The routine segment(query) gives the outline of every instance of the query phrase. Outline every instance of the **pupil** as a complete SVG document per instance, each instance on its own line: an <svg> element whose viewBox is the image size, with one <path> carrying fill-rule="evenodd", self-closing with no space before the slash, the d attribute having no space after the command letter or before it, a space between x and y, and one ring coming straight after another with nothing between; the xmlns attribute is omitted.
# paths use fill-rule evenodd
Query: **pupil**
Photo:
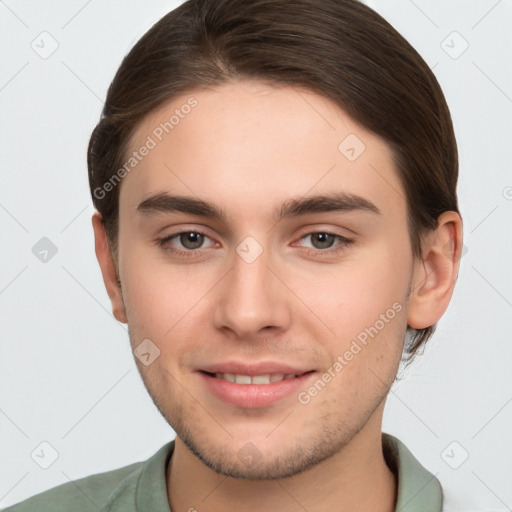
<svg viewBox="0 0 512 512"><path fill-rule="evenodd" d="M331 247L334 240L334 235L333 235L326 233L318 233L313 235L312 242L313 240L313 246L320 249L323 248L329 248ZM316 239L318 243L314 243Z"/></svg>
<svg viewBox="0 0 512 512"><path fill-rule="evenodd" d="M204 236L198 233L190 232L188 233L183 233L180 237L180 241L185 248L190 249L194 249L198 248L202 245Z"/></svg>

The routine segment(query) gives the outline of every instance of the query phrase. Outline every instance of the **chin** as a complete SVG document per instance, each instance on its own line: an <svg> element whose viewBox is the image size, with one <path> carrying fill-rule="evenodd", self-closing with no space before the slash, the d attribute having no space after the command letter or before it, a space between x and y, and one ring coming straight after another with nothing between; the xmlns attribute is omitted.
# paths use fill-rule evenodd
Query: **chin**
<svg viewBox="0 0 512 512"><path fill-rule="evenodd" d="M347 442L338 439L338 443L332 441L326 442L326 438L320 434L320 437L290 441L294 444L287 446L283 443L269 443L265 436L261 436L261 443L248 441L239 448L240 443L233 439L224 443L214 446L214 441L200 436L195 437L189 432L177 433L178 436L188 449L207 467L219 474L236 479L261 480L273 480L291 477L308 470L321 463L330 457L344 446ZM202 440L197 442L197 438Z"/></svg>

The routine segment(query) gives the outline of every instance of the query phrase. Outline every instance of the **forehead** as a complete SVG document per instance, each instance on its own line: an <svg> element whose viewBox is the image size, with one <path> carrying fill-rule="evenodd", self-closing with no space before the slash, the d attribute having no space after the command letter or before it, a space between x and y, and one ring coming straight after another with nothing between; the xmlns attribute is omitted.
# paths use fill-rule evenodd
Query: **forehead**
<svg viewBox="0 0 512 512"><path fill-rule="evenodd" d="M370 198L391 210L404 210L404 195L388 145L380 138L363 128L330 100L301 88L271 85L261 81L236 81L209 88L195 89L174 98L144 118L131 139L129 158L133 151L138 152L136 164L123 179L120 197L121 207L133 211L142 200L152 194L163 191L221 201L223 208L247 208L252 204L261 210L264 204L277 204L287 198L335 191L345 191Z"/></svg>

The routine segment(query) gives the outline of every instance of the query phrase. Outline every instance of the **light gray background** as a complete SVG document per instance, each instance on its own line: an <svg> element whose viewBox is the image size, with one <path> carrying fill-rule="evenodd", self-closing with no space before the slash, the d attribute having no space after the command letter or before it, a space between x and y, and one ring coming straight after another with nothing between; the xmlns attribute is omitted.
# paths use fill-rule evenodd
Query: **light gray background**
<svg viewBox="0 0 512 512"><path fill-rule="evenodd" d="M2 233L0 292L2 327L0 367L0 509L58 484L148 458L175 435L154 406L143 385L130 352L126 327L114 320L95 257L86 164L86 144L99 116L106 90L123 56L149 27L178 3L173 1L127 2L119 0L28 1L0 0L1 63L0 68L0 143L1 159L0 218ZM463 216L466 248L453 301L423 356L406 373L389 395L383 430L399 437L428 469L440 479L447 497L446 511L504 511L512 508L512 389L511 368L512 246L511 242L512 184L511 163L512 73L510 62L512 7L511 0L453 1L372 0L367 2L398 29L431 65L444 91L452 113L460 154L459 198ZM44 264L31 251L42 237L48 237L59 251ZM39 466L51 463L52 449L40 443L48 442L59 455L47 470Z"/></svg>

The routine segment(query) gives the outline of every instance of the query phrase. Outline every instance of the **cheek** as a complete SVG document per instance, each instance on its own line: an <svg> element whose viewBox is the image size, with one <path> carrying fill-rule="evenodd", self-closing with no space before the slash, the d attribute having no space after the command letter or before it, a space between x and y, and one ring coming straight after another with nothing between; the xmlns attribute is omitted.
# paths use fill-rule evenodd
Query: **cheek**
<svg viewBox="0 0 512 512"><path fill-rule="evenodd" d="M378 377L367 373L371 367L374 372L388 380L388 374L393 373L401 357L407 318L406 298L412 267L412 256L409 256L408 247L382 246L377 250L359 252L357 259L348 260L328 273L316 275L315 285L307 287L304 280L301 292L308 300L308 305L315 315L308 315L310 326L318 332L321 327L319 320L330 328L330 335L324 337L324 347L333 361L346 354L342 380L358 381L375 381L375 386L379 386Z"/></svg>
<svg viewBox="0 0 512 512"><path fill-rule="evenodd" d="M140 336L158 339L163 341L171 335L174 329L190 312L209 288L206 277L197 272L193 273L188 268L180 268L178 272L176 268L168 265L161 259L154 261L154 255L147 254L147 251L138 250L134 249L126 251L121 270L121 276L123 287L123 294L127 309L131 329Z"/></svg>
<svg viewBox="0 0 512 512"><path fill-rule="evenodd" d="M328 275L318 275L314 287L306 287L299 293L308 298L307 302L313 312L333 330L336 337L346 338L356 336L360 331L379 320L380 316L391 309L390 315L394 320L399 309L406 310L405 300L410 276L408 272L406 263L398 263L383 258L379 264L365 265L354 265L340 266L338 272L333 272Z"/></svg>

